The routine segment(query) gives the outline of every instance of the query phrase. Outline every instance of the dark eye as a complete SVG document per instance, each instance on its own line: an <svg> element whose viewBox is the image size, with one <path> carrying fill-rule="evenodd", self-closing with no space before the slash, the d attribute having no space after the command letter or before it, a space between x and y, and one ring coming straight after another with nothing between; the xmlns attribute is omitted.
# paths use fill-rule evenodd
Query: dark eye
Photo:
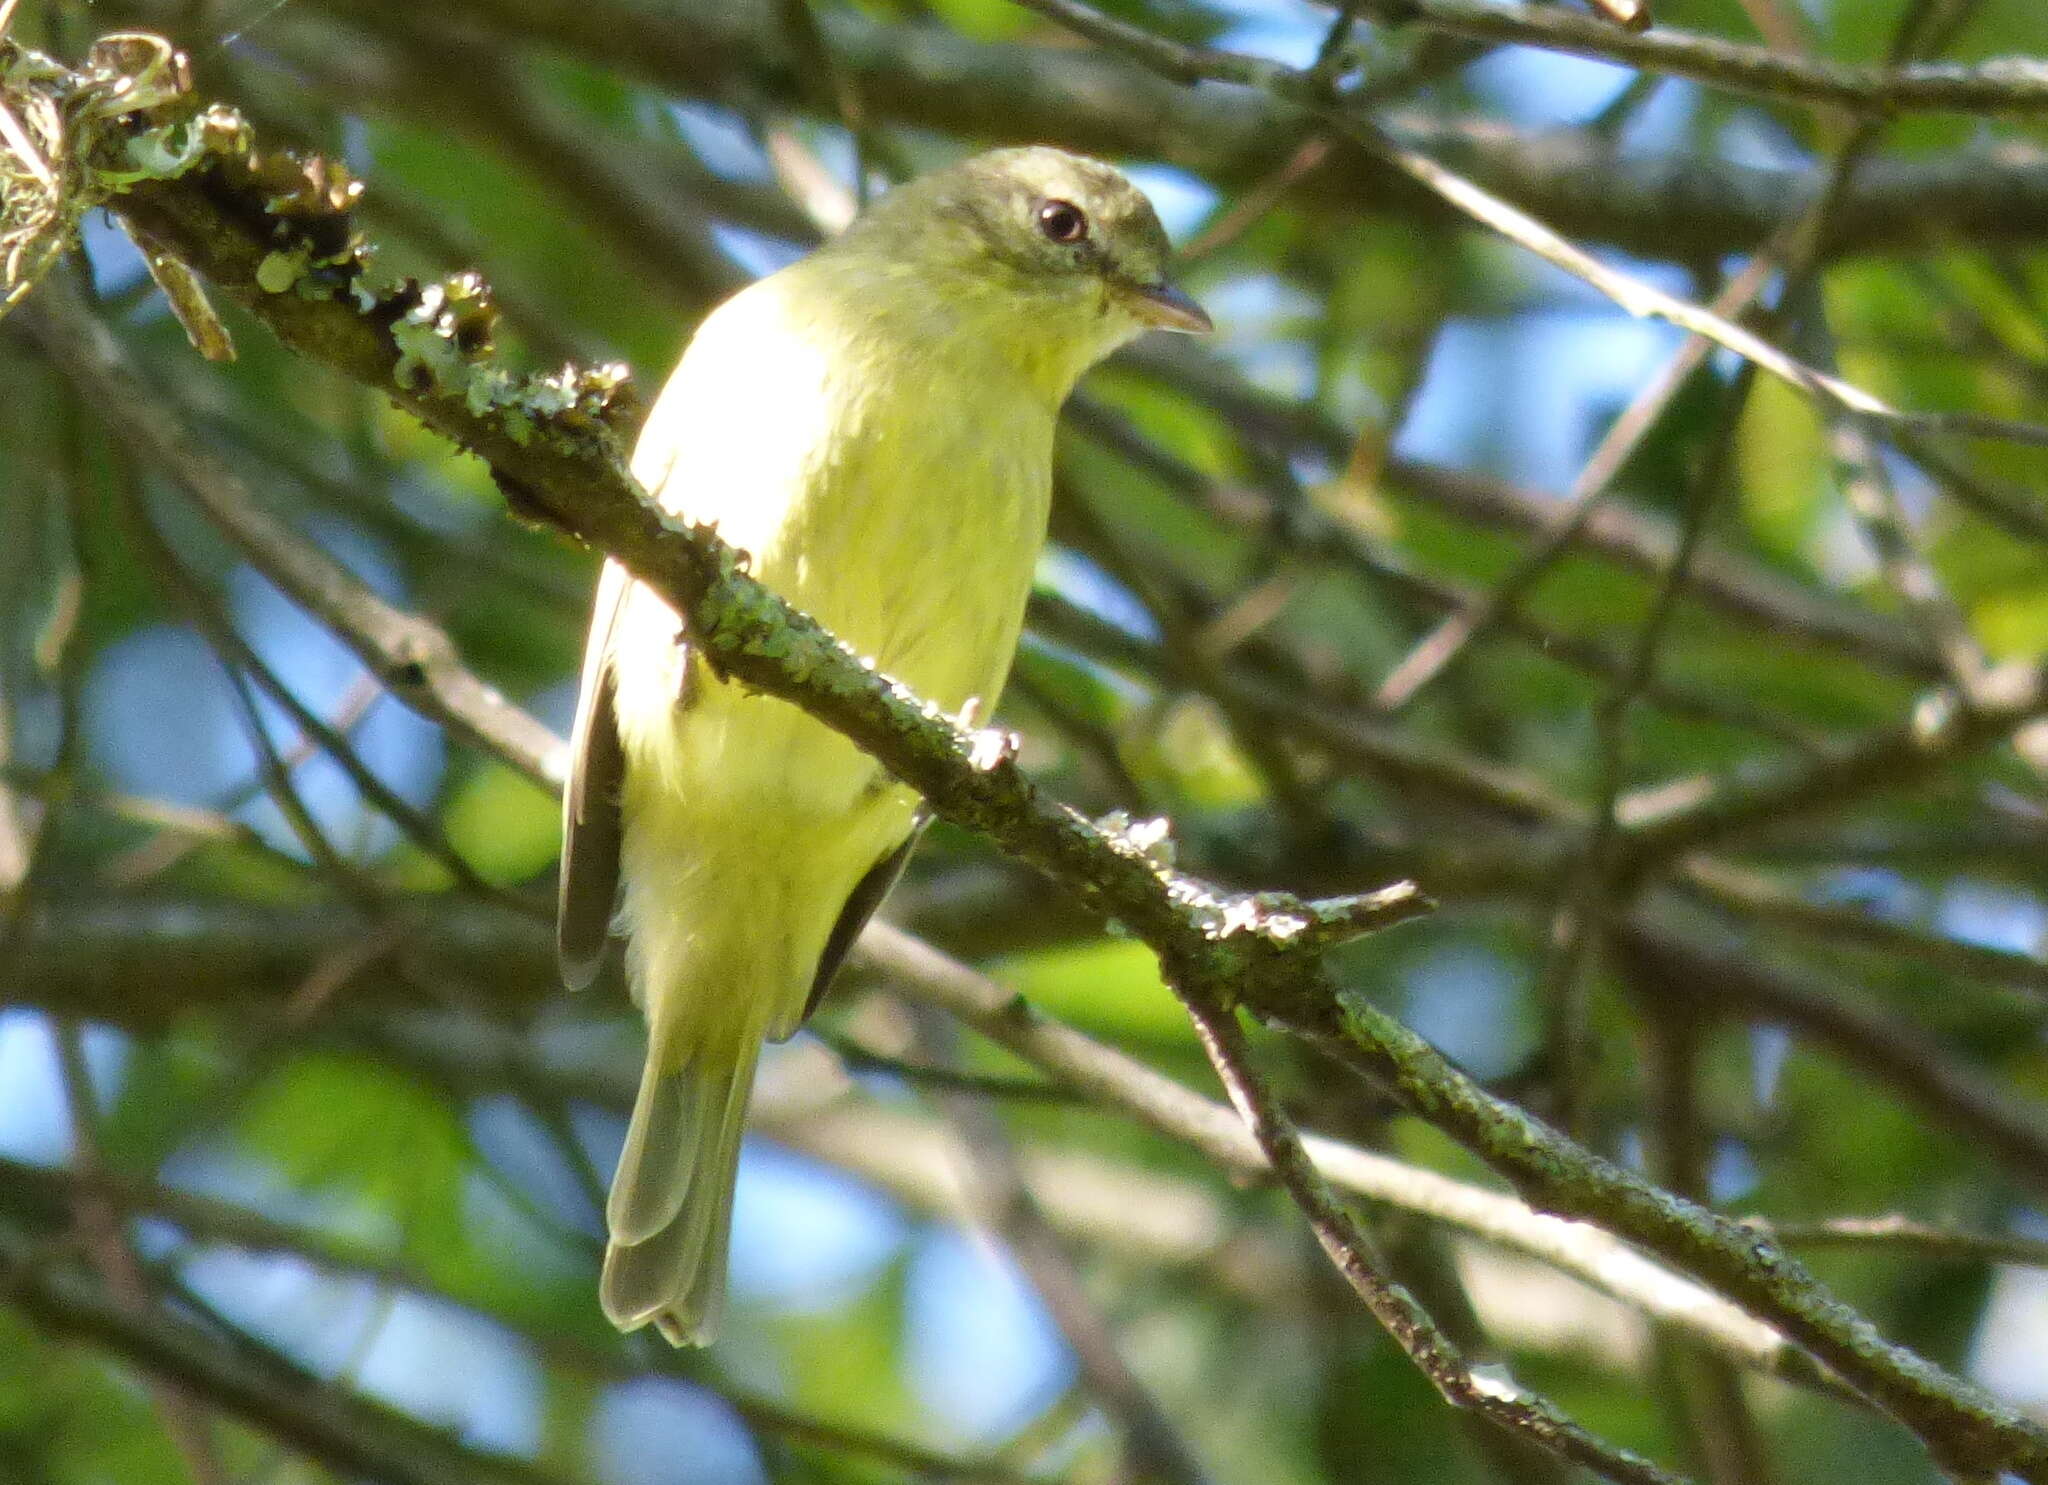
<svg viewBox="0 0 2048 1485"><path fill-rule="evenodd" d="M1088 218L1079 207L1068 201L1057 199L1048 199L1039 205L1036 215L1038 230L1050 241L1061 244L1072 244L1084 241L1088 234Z"/></svg>

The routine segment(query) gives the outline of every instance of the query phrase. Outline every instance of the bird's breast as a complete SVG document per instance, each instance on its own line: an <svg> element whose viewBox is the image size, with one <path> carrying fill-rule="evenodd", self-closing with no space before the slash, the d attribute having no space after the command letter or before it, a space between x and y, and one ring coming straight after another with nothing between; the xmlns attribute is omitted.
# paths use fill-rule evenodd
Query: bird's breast
<svg viewBox="0 0 2048 1485"><path fill-rule="evenodd" d="M896 408L874 406L855 435L842 440L817 473L824 498L805 501L793 511L759 571L763 580L824 623L860 653L928 699L956 712L972 695L992 705L991 688L1007 665L1046 520L1051 434L1048 420L985 411L970 420L933 412L930 401L917 397Z"/></svg>
<svg viewBox="0 0 2048 1485"><path fill-rule="evenodd" d="M726 540L749 554L754 576L928 701L956 714L973 698L984 718L1009 667L1046 518L1055 408L972 359L818 320L782 296L762 293L772 280L731 301L706 324L654 410L635 457L635 471L668 510L715 526ZM684 711L673 705L679 687L671 638L666 675L646 639L675 621L651 595L641 594L633 676L620 666L620 713L629 749L679 775L678 787L718 785L742 793L815 787L819 804L866 787L873 768L842 740L782 703L713 683Z"/></svg>

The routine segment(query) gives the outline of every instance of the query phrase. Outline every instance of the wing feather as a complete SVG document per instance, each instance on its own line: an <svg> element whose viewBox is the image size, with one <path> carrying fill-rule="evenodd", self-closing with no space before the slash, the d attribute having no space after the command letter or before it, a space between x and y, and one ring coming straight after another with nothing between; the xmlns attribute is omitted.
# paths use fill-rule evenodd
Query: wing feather
<svg viewBox="0 0 2048 1485"><path fill-rule="evenodd" d="M571 761L563 798L563 845L559 879L558 957L564 980L574 990L590 985L602 968L611 934L619 882L622 827L620 795L624 780L625 757L617 726L612 655L613 637L632 581L623 567L608 559L598 585L582 669L578 711L571 740Z"/></svg>
<svg viewBox="0 0 2048 1485"><path fill-rule="evenodd" d="M772 1026L769 1034L779 1040L791 1035L818 1009L862 931L902 875L932 816L921 808L904 842L884 857L861 878L846 901L828 937L799 1016L792 1023Z"/></svg>

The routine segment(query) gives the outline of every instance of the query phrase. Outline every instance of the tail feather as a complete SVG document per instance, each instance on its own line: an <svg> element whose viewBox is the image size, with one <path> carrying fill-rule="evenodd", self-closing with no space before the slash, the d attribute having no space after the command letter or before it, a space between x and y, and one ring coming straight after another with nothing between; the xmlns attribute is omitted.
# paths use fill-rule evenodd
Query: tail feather
<svg viewBox="0 0 2048 1485"><path fill-rule="evenodd" d="M706 1095L723 1095L715 1080L687 1072L661 1072L650 1059L643 1075L607 1204L606 1219L613 1244L636 1246L672 1224L692 1191L697 1157L708 1121L705 1116Z"/></svg>
<svg viewBox="0 0 2048 1485"><path fill-rule="evenodd" d="M628 931L627 976L648 1023L648 1059L607 1205L610 1236L599 1289L605 1314L623 1331L653 1324L675 1344L702 1344L711 1338L723 1306L734 1180L755 1068L765 1034L795 1027L832 922L821 910L832 898L782 870L758 873L744 851L708 860L709 851L679 851L671 843L692 838L689 823L664 816L668 796L635 802L629 770L621 921Z"/></svg>
<svg viewBox="0 0 2048 1485"><path fill-rule="evenodd" d="M611 1233L599 1293L608 1319L625 1331L653 1322L673 1344L703 1344L712 1338L723 1308L729 1228L737 1162L755 1065L755 1043L721 1066L711 1059L675 1071L647 1066L607 1211Z"/></svg>

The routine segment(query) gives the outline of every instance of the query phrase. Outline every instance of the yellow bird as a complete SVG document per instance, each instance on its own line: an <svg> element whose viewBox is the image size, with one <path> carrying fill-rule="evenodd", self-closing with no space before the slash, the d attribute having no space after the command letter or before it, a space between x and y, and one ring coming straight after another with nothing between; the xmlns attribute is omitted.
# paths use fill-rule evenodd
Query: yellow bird
<svg viewBox="0 0 2048 1485"><path fill-rule="evenodd" d="M634 453L633 473L669 513L706 524L751 557L754 576L931 703L985 719L1009 670L1047 514L1055 424L1062 403L1086 369L1146 329L1208 330L1208 316L1169 280L1169 243L1148 200L1112 166L1042 146L987 153L897 188L816 253L734 295L704 320L654 407ZM584 661L567 794L558 937L564 979L578 989L595 978L613 932L625 936L627 978L649 1029L645 1069L608 1203L601 1304L622 1330L653 1323L676 1345L708 1341L721 1313L734 1173L759 1046L798 1029L903 867L920 827L917 796L849 742L787 702L718 681L692 653L676 612L608 561L598 587Z"/></svg>

